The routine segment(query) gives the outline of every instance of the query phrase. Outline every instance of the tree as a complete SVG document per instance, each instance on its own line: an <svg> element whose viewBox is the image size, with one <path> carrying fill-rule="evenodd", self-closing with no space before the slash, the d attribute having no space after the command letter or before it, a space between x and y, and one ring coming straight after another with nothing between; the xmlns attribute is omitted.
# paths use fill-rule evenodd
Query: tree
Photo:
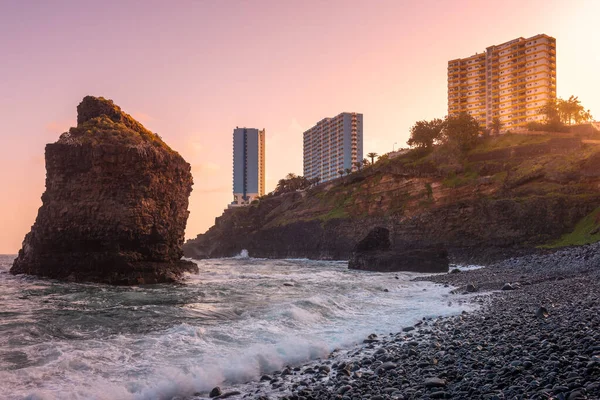
<svg viewBox="0 0 600 400"><path fill-rule="evenodd" d="M340 177L344 177L343 176L345 172L343 169L339 169L341 170L338 170L338 174L340 174Z"/></svg>
<svg viewBox="0 0 600 400"><path fill-rule="evenodd" d="M580 101L577 96L570 96L567 100L560 98L555 101L553 100L548 101L539 111L539 113L545 116L545 123L548 129L560 127L561 124L565 124L570 125L574 122L576 124L587 122L593 120L590 110L587 110L582 106Z"/></svg>
<svg viewBox="0 0 600 400"><path fill-rule="evenodd" d="M491 128L495 135L499 135L500 131L501 130L503 125L499 118L500 117L494 117L492 121Z"/></svg>
<svg viewBox="0 0 600 400"><path fill-rule="evenodd" d="M381 161L383 161L389 159L389 154L385 153L387 154L384 154L378 157L378 162Z"/></svg>
<svg viewBox="0 0 600 400"><path fill-rule="evenodd" d="M350 168L345 168L345 170L344 170L347 175L351 174L352 173L352 169Z"/></svg>
<svg viewBox="0 0 600 400"><path fill-rule="evenodd" d="M310 180L302 176L298 176L293 173L289 173L285 179L280 179L275 189L272 193L274 196L305 189L309 188L313 184L313 180Z"/></svg>
<svg viewBox="0 0 600 400"><path fill-rule="evenodd" d="M370 161L366 158L365 157L362 161L363 166L367 167L367 166L371 165Z"/></svg>
<svg viewBox="0 0 600 400"><path fill-rule="evenodd" d="M440 139L444 125L444 121L438 118L436 118L430 121L417 121L414 126L411 127L410 132L410 137L407 143L410 147L414 147L426 149L431 149Z"/></svg>
<svg viewBox="0 0 600 400"><path fill-rule="evenodd" d="M358 161L353 163L354 165L357 169L359 171L361 170L363 163L364 162Z"/></svg>
<svg viewBox="0 0 600 400"><path fill-rule="evenodd" d="M446 116L444 123L444 128L442 134L442 140L446 143L452 143L457 145L463 153L473 148L476 143L480 130L481 130L478 122L469 114L464 112L454 116Z"/></svg>
<svg viewBox="0 0 600 400"><path fill-rule="evenodd" d="M371 158L371 164L374 164L374 160L377 156L378 158L378 154L374 152L372 152L367 154L367 157Z"/></svg>

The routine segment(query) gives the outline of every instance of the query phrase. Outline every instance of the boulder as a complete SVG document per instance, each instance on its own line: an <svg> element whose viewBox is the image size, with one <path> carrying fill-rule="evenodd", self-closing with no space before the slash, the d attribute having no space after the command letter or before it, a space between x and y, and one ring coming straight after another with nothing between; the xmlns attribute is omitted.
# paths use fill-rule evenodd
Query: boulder
<svg viewBox="0 0 600 400"><path fill-rule="evenodd" d="M188 215L188 199L192 189L191 167L181 156L166 145L158 135L149 131L109 100L88 96L78 106L77 126L64 133L56 143L48 144L45 151L46 171L46 188L36 220L26 237L10 271L14 274L28 274L70 281L87 281L123 285L156 283L177 281L186 271L198 271L195 264L181 259L183 255L182 248Z"/></svg>
<svg viewBox="0 0 600 400"><path fill-rule="evenodd" d="M396 249L391 247L390 234L388 229L381 227L377 227L370 231L365 238L356 245L349 261L349 268L353 269L382 272L408 271L433 273L438 272L448 272L449 268L448 254L446 250L437 248Z"/></svg>

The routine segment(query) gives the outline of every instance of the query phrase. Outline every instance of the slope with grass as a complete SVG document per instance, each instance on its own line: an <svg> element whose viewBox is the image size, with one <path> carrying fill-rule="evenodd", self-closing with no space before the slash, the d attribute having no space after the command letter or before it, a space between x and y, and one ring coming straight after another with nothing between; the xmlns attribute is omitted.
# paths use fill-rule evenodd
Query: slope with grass
<svg viewBox="0 0 600 400"><path fill-rule="evenodd" d="M439 147L427 154L414 150L400 157L384 160L349 176L300 192L265 198L258 204L249 207L226 211L207 232L186 243L183 250L190 257L215 257L236 255L244 248L255 257L301 257L331 259L347 259L354 245L372 229L381 226L390 230L392 243L395 248L441 246L448 248L454 260L480 260L533 249L556 242L564 235L576 230L579 222L600 206L600 146L586 143L573 135L506 135L481 140L475 149L465 155L446 147Z"/></svg>

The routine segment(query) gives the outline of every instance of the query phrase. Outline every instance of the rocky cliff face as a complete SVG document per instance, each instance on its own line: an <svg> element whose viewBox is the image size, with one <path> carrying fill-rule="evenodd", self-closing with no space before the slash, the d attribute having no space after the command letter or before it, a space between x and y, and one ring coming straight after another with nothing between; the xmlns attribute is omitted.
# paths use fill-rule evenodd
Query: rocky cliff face
<svg viewBox="0 0 600 400"><path fill-rule="evenodd" d="M251 256L275 258L296 257L347 260L351 255L353 247L373 229L379 227L389 229L391 250L414 248L446 248L454 262L485 262L517 253L534 251L538 245L549 243L575 228L577 223L600 206L600 146L586 144L576 137L557 137L551 136L516 136L491 139L458 163L435 154L422 158L409 155L380 163L344 178L308 190L265 199L258 204L245 208L226 211L207 232L186 243L183 250L187 256L197 258L234 256L246 248Z"/></svg>
<svg viewBox="0 0 600 400"><path fill-rule="evenodd" d="M188 216L188 199L193 185L190 165L177 153L172 150L156 135L146 129L109 100L87 96L78 107L78 125L62 135L57 142L46 146L46 190L42 197L43 203L30 233L26 235L23 245L11 270L13 274L29 274L65 280L102 282L113 284L132 284L170 282L177 280L183 272L196 270L195 264L181 260L185 228Z"/></svg>

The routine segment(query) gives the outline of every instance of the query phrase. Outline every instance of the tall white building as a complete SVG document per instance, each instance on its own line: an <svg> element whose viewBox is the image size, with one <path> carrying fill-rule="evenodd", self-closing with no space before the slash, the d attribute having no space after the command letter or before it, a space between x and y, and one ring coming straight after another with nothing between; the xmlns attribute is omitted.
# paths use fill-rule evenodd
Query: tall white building
<svg viewBox="0 0 600 400"><path fill-rule="evenodd" d="M252 128L235 128L233 134L233 201L228 207L244 206L249 204L254 200L263 195L265 191L265 130L260 130Z"/></svg>
<svg viewBox="0 0 600 400"><path fill-rule="evenodd" d="M463 112L469 113L484 127L490 128L494 118L498 117L505 129L526 128L527 123L544 119L539 111L547 102L556 100L556 39L543 33L526 39L521 37L501 44L488 47L485 52L465 58L448 61L448 115L454 115Z"/></svg>
<svg viewBox="0 0 600 400"><path fill-rule="evenodd" d="M331 118L326 118L318 122L315 126L304 132L303 162L304 166L304 177L311 179L319 177L322 183L340 177L338 171L348 169L357 170L355 163L363 160L363 115L358 113L349 113L345 112Z"/></svg>

